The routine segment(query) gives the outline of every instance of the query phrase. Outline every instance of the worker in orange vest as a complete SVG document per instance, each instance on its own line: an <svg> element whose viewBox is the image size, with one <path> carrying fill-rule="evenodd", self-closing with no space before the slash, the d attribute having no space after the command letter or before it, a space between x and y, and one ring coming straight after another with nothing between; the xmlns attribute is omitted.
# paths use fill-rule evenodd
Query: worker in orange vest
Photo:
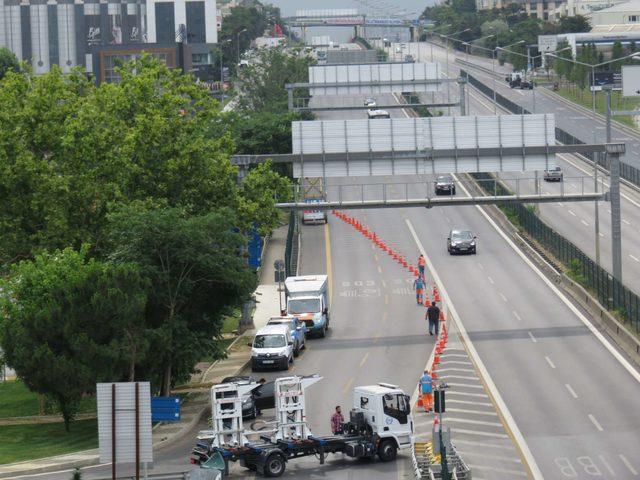
<svg viewBox="0 0 640 480"><path fill-rule="evenodd" d="M420 386L420 392L422 399L423 406L426 412L430 412L433 408L433 380L428 370L424 370L424 373L419 382Z"/></svg>
<svg viewBox="0 0 640 480"><path fill-rule="evenodd" d="M424 280L425 272L426 260L422 254L421 253L418 259L418 264L419 274Z"/></svg>
<svg viewBox="0 0 640 480"><path fill-rule="evenodd" d="M413 286L416 292L416 301L418 305L422 305L423 303L423 294L425 286L424 282L423 277L419 276L414 281Z"/></svg>

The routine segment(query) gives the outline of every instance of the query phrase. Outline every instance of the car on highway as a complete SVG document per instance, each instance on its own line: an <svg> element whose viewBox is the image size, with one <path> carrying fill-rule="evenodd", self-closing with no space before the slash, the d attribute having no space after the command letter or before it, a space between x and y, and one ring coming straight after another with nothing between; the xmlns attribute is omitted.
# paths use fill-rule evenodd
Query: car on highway
<svg viewBox="0 0 640 480"><path fill-rule="evenodd" d="M290 316L273 317L267 321L267 325L284 325L288 327L294 342L294 356L297 357L302 349L306 349L306 343L307 327L305 323L295 316L290 315Z"/></svg>
<svg viewBox="0 0 640 480"><path fill-rule="evenodd" d="M376 107L377 105L376 100L373 98L369 97L364 100L364 106L367 107Z"/></svg>
<svg viewBox="0 0 640 480"><path fill-rule="evenodd" d="M379 109L371 109L367 111L368 117L370 119L386 119L390 118L390 114L385 110Z"/></svg>
<svg viewBox="0 0 640 480"><path fill-rule="evenodd" d="M288 371L289 365L293 364L294 360L293 348L294 342L288 327L284 325L268 325L258 330L252 343L251 360L251 365L252 371L264 368L276 368Z"/></svg>
<svg viewBox="0 0 640 480"><path fill-rule="evenodd" d="M302 224L317 224L322 223L324 224L328 223L328 216L326 211L314 209L310 208L303 211L302 218ZM326 200L323 198L307 198L303 201L311 207L315 204L324 202Z"/></svg>
<svg viewBox="0 0 640 480"><path fill-rule="evenodd" d="M456 195L456 187L452 176L449 175L438 176L435 182L435 195Z"/></svg>
<svg viewBox="0 0 640 480"><path fill-rule="evenodd" d="M555 167L544 171L543 175L543 179L546 181L559 181L559 182L563 181L563 172L561 168L562 167L557 166Z"/></svg>
<svg viewBox="0 0 640 480"><path fill-rule="evenodd" d="M470 230L451 230L447 238L447 249L450 254L464 253L477 254L477 247L476 242L477 238Z"/></svg>

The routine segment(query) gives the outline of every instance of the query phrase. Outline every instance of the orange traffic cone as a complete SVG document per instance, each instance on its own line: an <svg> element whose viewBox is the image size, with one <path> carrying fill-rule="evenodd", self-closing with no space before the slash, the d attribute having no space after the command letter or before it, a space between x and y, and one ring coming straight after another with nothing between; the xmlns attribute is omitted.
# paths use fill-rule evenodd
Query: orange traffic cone
<svg viewBox="0 0 640 480"><path fill-rule="evenodd" d="M434 286L433 292L434 292L435 301L438 302L440 302L441 301L439 292L438 291L436 287Z"/></svg>
<svg viewBox="0 0 640 480"><path fill-rule="evenodd" d="M441 321L441 322L445 320L443 311L441 310L440 309L439 317L439 321ZM440 299L436 300L434 301L440 301L438 300Z"/></svg>
<svg viewBox="0 0 640 480"><path fill-rule="evenodd" d="M417 407L423 407L424 405L423 400L421 395L419 395L417 405Z"/></svg>

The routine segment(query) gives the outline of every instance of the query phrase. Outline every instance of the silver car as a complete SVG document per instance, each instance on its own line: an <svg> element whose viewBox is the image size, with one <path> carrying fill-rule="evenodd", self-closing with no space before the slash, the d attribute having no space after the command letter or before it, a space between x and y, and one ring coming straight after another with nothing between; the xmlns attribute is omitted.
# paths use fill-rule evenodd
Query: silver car
<svg viewBox="0 0 640 480"><path fill-rule="evenodd" d="M543 177L545 181L559 181L559 182L563 181L563 172L561 168L562 167L557 166L556 167L551 169L547 170L544 171Z"/></svg>

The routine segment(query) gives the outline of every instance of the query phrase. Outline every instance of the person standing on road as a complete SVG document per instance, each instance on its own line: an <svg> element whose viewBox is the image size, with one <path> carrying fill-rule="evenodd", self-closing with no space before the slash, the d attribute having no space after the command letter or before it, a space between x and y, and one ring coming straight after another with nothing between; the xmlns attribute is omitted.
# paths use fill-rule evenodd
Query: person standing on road
<svg viewBox="0 0 640 480"><path fill-rule="evenodd" d="M420 379L420 390L422 397L423 407L427 413L433 410L433 380L428 370L424 369L424 373Z"/></svg>
<svg viewBox="0 0 640 480"><path fill-rule="evenodd" d="M413 287L416 292L416 301L418 305L423 305L423 299L425 284L422 276L419 276L414 280Z"/></svg>
<svg viewBox="0 0 640 480"><path fill-rule="evenodd" d="M437 306L435 301L432 301L430 306L427 309L425 317L428 321L429 325L429 334L431 335L435 334L433 332L434 328L436 337L439 333L439 324L440 310Z"/></svg>
<svg viewBox="0 0 640 480"><path fill-rule="evenodd" d="M335 413L332 415L330 420L331 424L331 430L333 434L342 434L343 430L344 418L341 412L341 407L336 405L335 409Z"/></svg>
<svg viewBox="0 0 640 480"><path fill-rule="evenodd" d="M418 265L419 273L420 277L425 278L425 271L426 261L423 255L421 254L420 253L418 260Z"/></svg>

